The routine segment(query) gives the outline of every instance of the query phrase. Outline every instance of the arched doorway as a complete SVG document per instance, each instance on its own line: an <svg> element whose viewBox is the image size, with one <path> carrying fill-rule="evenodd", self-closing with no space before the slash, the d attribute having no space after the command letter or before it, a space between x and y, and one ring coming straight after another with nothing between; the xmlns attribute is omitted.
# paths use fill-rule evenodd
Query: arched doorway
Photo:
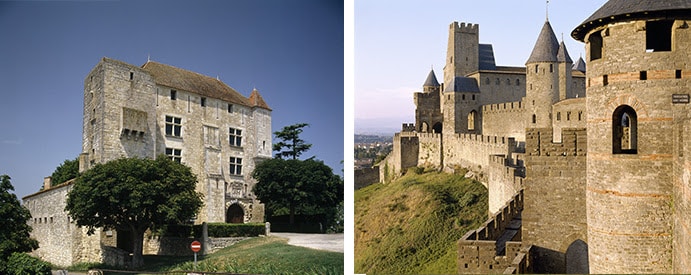
<svg viewBox="0 0 691 275"><path fill-rule="evenodd" d="M566 266L566 274L589 274L588 247L586 243L579 239L569 245L567 249L565 254Z"/></svg>
<svg viewBox="0 0 691 275"><path fill-rule="evenodd" d="M226 215L226 223L244 223L244 211L242 207L238 204L236 203L237 204L232 204L228 209Z"/></svg>

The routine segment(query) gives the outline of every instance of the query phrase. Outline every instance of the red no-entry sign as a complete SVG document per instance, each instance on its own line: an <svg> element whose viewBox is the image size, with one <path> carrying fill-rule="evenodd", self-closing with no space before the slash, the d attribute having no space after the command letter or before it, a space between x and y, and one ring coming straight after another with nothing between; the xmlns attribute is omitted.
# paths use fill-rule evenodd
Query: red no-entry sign
<svg viewBox="0 0 691 275"><path fill-rule="evenodd" d="M198 253L201 249L201 243L197 241L193 241L190 246L191 250L196 253L197 251Z"/></svg>

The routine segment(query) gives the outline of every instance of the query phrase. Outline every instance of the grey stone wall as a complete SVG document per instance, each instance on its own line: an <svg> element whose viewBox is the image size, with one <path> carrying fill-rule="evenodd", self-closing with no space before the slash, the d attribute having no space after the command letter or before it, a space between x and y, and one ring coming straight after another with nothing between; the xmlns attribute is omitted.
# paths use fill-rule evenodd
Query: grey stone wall
<svg viewBox="0 0 691 275"><path fill-rule="evenodd" d="M370 168L356 169L354 172L354 189L356 190L370 185L376 183L380 183L380 166L375 166Z"/></svg>
<svg viewBox="0 0 691 275"><path fill-rule="evenodd" d="M496 104L482 105L482 112L483 117L482 124L482 131L484 135L493 136L513 137L518 141L525 141L525 131L527 120L523 119L526 117L526 110L525 110L523 101L519 101L515 102L508 102Z"/></svg>

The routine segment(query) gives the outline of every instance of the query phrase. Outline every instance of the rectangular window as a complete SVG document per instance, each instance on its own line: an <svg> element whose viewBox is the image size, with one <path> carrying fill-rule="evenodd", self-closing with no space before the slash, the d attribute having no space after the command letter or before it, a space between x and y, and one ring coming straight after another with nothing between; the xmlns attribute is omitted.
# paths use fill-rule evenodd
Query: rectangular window
<svg viewBox="0 0 691 275"><path fill-rule="evenodd" d="M242 130L233 128L229 128L229 143L231 146L235 146L239 147L242 146Z"/></svg>
<svg viewBox="0 0 691 275"><path fill-rule="evenodd" d="M232 113L233 111L233 106L232 104L228 104L227 109L228 113Z"/></svg>
<svg viewBox="0 0 691 275"><path fill-rule="evenodd" d="M603 86L607 86L608 84L608 75L603 75Z"/></svg>
<svg viewBox="0 0 691 275"><path fill-rule="evenodd" d="M647 71L640 71L639 74L639 79L642 80L647 80Z"/></svg>
<svg viewBox="0 0 691 275"><path fill-rule="evenodd" d="M677 79L681 79L682 77L682 71L680 70L675 70L675 78Z"/></svg>
<svg viewBox="0 0 691 275"><path fill-rule="evenodd" d="M172 100L176 100L177 98L177 91L175 90L170 90L170 99Z"/></svg>
<svg viewBox="0 0 691 275"><path fill-rule="evenodd" d="M203 97L201 99L201 106L204 107L206 106L206 99L207 98Z"/></svg>
<svg viewBox="0 0 691 275"><path fill-rule="evenodd" d="M181 149L167 148L165 153L170 159L179 163L181 162Z"/></svg>
<svg viewBox="0 0 691 275"><path fill-rule="evenodd" d="M242 158L230 157L229 173L232 175L242 175Z"/></svg>
<svg viewBox="0 0 691 275"><path fill-rule="evenodd" d="M129 74L129 79L132 80L133 80L133 74L135 73L131 72Z"/></svg>
<svg viewBox="0 0 691 275"><path fill-rule="evenodd" d="M648 52L671 51L672 43L672 26L674 22L673 20L660 20L656 21L650 21L646 22L646 51Z"/></svg>
<svg viewBox="0 0 691 275"><path fill-rule="evenodd" d="M181 118L178 117L166 116L165 133L168 136L180 137L181 135Z"/></svg>

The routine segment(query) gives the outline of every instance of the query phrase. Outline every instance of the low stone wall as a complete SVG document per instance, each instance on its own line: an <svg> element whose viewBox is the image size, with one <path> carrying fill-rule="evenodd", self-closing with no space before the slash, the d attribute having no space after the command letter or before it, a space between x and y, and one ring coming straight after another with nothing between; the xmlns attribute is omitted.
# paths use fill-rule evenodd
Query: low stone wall
<svg viewBox="0 0 691 275"><path fill-rule="evenodd" d="M380 177L379 166L373 166L375 167L368 168L358 169L354 171L354 188L355 190L380 182Z"/></svg>

